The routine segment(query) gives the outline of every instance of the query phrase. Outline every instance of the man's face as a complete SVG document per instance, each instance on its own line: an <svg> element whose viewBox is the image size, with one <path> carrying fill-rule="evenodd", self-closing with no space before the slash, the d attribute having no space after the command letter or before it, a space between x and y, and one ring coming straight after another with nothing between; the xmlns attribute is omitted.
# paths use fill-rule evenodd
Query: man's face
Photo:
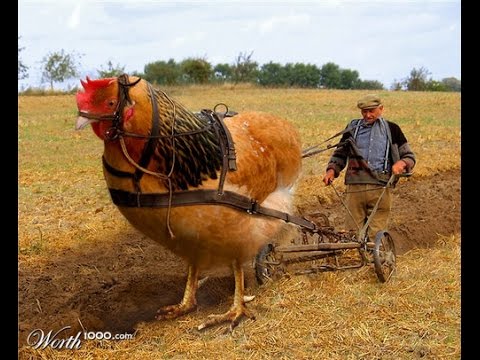
<svg viewBox="0 0 480 360"><path fill-rule="evenodd" d="M383 111L383 105L378 106L378 107L370 109L362 109L361 112L363 118L366 122L371 124L372 123L376 121L382 115Z"/></svg>

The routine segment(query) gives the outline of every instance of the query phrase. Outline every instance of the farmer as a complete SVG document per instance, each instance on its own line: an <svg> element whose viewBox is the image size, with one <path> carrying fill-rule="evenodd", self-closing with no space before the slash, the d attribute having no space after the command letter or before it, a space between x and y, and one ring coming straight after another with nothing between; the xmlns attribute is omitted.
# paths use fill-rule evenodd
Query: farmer
<svg viewBox="0 0 480 360"><path fill-rule="evenodd" d="M384 107L378 95L370 94L358 99L357 106L361 111L362 118L351 120L346 129L340 141L341 145L334 151L329 161L323 180L326 185L330 185L347 165L345 176L346 192L346 204L351 215L347 213L345 221L345 229L358 231L366 222L391 175L411 172L416 163L416 159L400 127L396 124L387 120L382 117ZM370 221L368 232L370 241L374 241L376 233L381 230L387 230L392 202L390 188L387 188L379 204L377 211Z"/></svg>

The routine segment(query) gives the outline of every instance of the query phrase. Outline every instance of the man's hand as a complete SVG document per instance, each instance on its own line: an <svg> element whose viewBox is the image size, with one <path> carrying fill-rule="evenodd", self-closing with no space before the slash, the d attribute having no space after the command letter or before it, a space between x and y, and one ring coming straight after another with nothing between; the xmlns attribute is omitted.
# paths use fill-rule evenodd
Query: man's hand
<svg viewBox="0 0 480 360"><path fill-rule="evenodd" d="M323 180L323 181L327 187L329 185L333 182L334 178L334 170L332 169L328 169L325 174Z"/></svg>
<svg viewBox="0 0 480 360"><path fill-rule="evenodd" d="M404 173L407 165L404 160L400 160L393 164L392 169L393 174L400 174Z"/></svg>

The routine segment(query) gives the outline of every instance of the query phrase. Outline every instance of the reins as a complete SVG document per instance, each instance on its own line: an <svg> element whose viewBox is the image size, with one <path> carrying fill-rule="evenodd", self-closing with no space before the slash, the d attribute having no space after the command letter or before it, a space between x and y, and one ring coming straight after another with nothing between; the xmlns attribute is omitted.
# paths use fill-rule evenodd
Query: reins
<svg viewBox="0 0 480 360"><path fill-rule="evenodd" d="M262 206L257 200L231 191L223 191L227 171L236 171L236 157L234 143L230 133L223 121L223 117L232 116L225 104L221 103L216 105L213 110L202 110L201 114L206 120L206 125L197 129L180 132L176 132L176 104L164 92L159 90L171 106L173 119L168 135L160 135L160 114L152 85L147 82L148 90L152 106L152 128L149 134L140 134L123 131L122 117L124 108L128 103L132 103L129 94L129 89L140 82L140 78L130 83L128 75L124 74L118 78L119 89L118 94L119 101L115 110L112 114L92 114L79 111L79 116L98 121L112 121L112 126L107 130L105 140L110 141L119 140L122 152L126 159L135 169L134 173L116 169L108 163L102 155L102 160L105 170L112 175L121 178L129 178L133 180L135 192L108 188L113 202L116 206L167 208L167 228L171 237L175 237L170 226L171 208L176 206L203 205L207 204L228 206L245 211L250 214L258 214L293 223L314 233L320 231L316 224L304 218L281 211ZM199 134L213 129L218 140L222 159L218 189L198 189L182 191L174 191L171 178L175 167L177 137ZM148 165L152 157L158 139L171 139L172 161L170 169L166 174L149 170ZM145 173L167 181L168 192L162 193L142 193L140 186L140 180ZM342 146L352 140L341 141L336 144L327 146L323 149L318 149L319 146L332 139L357 128L360 124L341 131L317 145L312 146L302 151L302 158L306 158L335 147ZM125 137L141 138L147 139L138 163L131 157L125 143ZM221 105L226 107L224 113L217 112L216 108Z"/></svg>
<svg viewBox="0 0 480 360"><path fill-rule="evenodd" d="M326 147L321 149L317 149L319 146L343 134L354 130L360 126L361 122L359 122L359 123L352 127L348 127L332 136L327 139L316 145L311 146L307 148L302 151L302 158L304 158L309 157L328 150L334 148L340 147L346 144L349 140L332 144L327 145ZM316 149L318 150L313 150Z"/></svg>

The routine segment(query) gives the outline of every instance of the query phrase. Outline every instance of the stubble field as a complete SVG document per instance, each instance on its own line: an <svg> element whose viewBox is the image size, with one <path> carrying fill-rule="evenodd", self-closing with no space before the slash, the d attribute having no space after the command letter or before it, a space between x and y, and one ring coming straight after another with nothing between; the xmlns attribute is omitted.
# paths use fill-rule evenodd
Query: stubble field
<svg viewBox="0 0 480 360"><path fill-rule="evenodd" d="M76 106L74 96L19 97L18 142L19 174L18 224L19 296L19 353L21 358L72 359L205 359L215 357L226 359L272 358L279 359L416 359L460 359L460 93L381 92L385 105L385 117L401 126L417 156L418 164L412 177L401 181L395 190L391 231L399 251L397 274L386 284L379 283L372 268L308 275L288 275L260 287L256 282L247 263L247 294L257 296L247 305L257 316L256 321L246 320L230 334L223 334L223 326L200 332L194 329L208 314L223 312L229 307L233 291L233 276L224 270L210 271L198 294L198 310L177 320L165 321L153 320L157 307L180 301L186 276L183 262L132 228L111 203L102 175L101 158L103 146L90 129L75 131ZM216 87L167 88L166 92L194 111L225 103L234 111L254 110L272 113L288 119L299 129L304 147L318 144L344 128L349 119L360 116L354 102L365 92L320 90L274 89L224 86ZM331 188L324 187L321 181L330 151L303 160L303 173L295 199L299 212L323 211L335 226L340 226L344 213L340 201ZM83 340L79 350L35 349L27 344L27 337L35 329L58 331L66 326L71 328L61 334L75 334L79 331L108 331L114 334L135 334L132 340ZM345 189L340 178L335 184L340 192Z"/></svg>

